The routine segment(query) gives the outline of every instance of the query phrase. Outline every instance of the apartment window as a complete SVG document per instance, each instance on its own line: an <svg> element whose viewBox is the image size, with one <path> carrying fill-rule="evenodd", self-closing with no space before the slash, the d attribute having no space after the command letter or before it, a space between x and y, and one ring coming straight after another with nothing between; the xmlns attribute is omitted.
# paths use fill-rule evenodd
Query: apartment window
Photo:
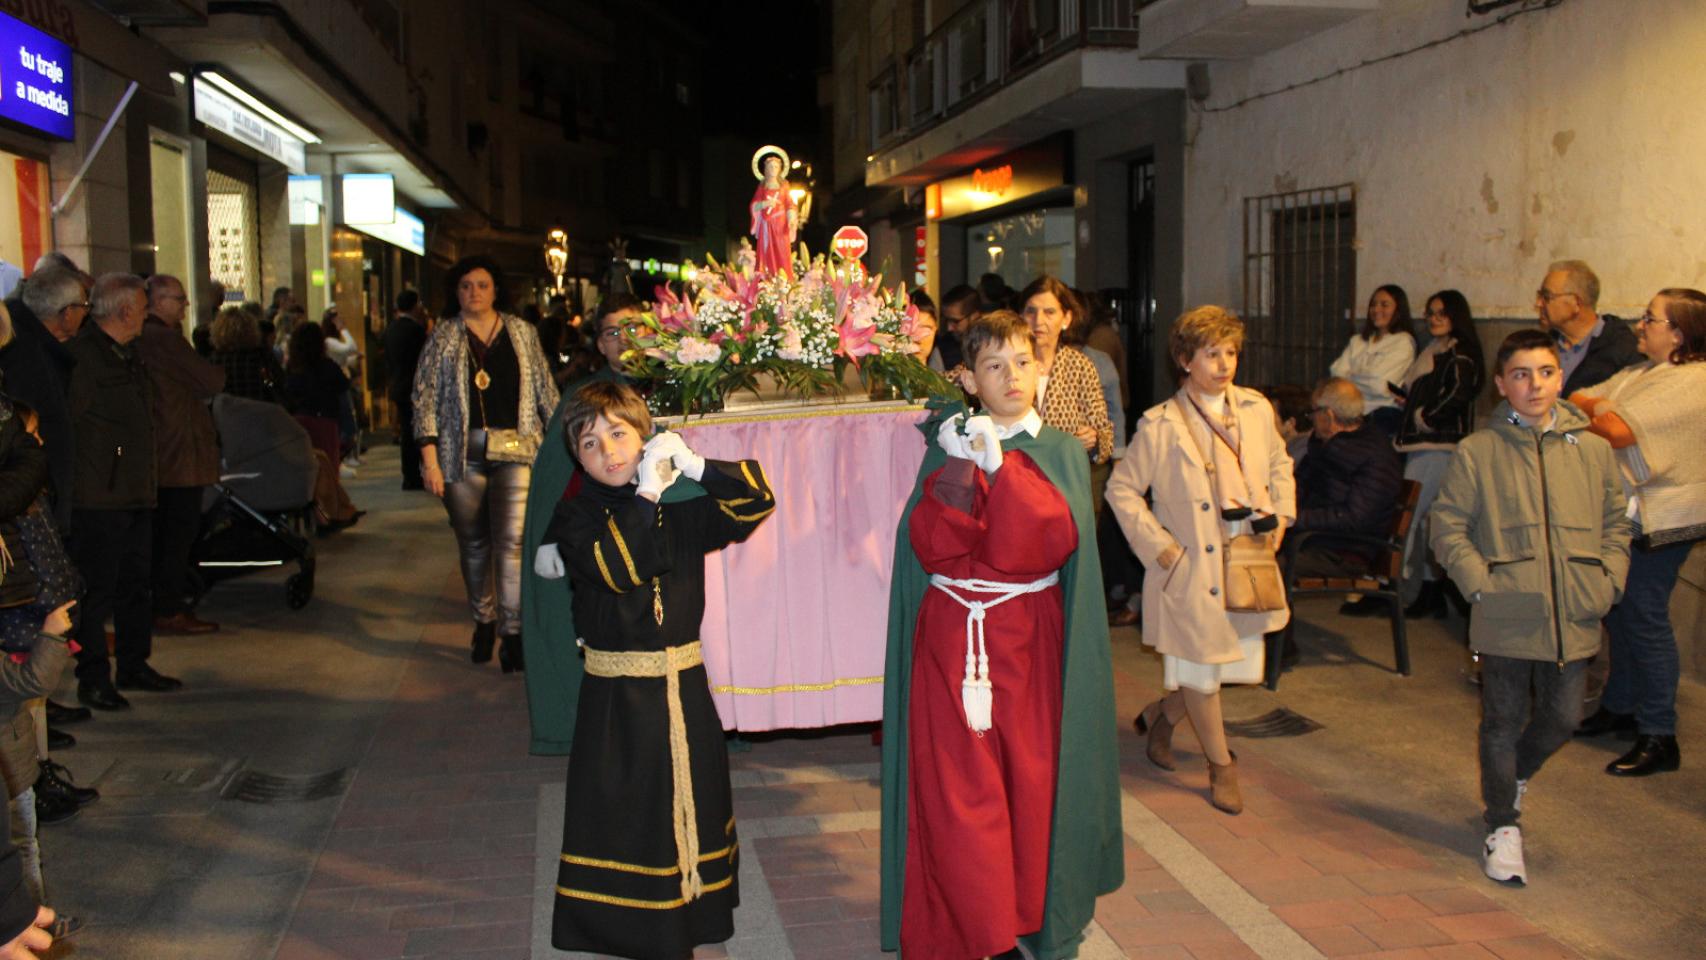
<svg viewBox="0 0 1706 960"><path fill-rule="evenodd" d="M1351 334L1356 310L1356 189L1350 184L1248 198L1244 201L1244 317L1247 327L1245 352L1240 364L1239 381L1256 385L1287 383L1310 386L1328 374L1328 368Z"/></svg>
<svg viewBox="0 0 1706 960"><path fill-rule="evenodd" d="M892 67L883 72L873 83L870 90L871 146L875 148L897 131L899 124L899 99L895 72Z"/></svg>

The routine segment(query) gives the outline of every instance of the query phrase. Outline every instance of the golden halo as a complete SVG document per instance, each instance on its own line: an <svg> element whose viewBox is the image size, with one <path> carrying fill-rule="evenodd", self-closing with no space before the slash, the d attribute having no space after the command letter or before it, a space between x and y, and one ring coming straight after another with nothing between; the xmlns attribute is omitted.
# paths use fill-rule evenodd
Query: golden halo
<svg viewBox="0 0 1706 960"><path fill-rule="evenodd" d="M751 168L756 179L762 182L764 178L760 162L763 157L769 154L774 154L780 157L782 168L781 176L786 179L790 166L790 158L786 151L776 145L766 145L759 148L752 157Z"/></svg>

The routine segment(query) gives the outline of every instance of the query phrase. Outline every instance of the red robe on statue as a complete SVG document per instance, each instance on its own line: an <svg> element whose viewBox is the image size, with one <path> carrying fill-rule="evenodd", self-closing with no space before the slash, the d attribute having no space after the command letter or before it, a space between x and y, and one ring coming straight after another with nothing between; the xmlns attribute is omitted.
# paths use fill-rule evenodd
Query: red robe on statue
<svg viewBox="0 0 1706 960"><path fill-rule="evenodd" d="M971 730L962 700L968 641L968 607L936 586L927 591L918 613L908 716L909 783L907 849L900 936L902 957L965 960L1004 953L1043 924L1062 707L1063 601L1059 584L988 605L983 625L992 693L992 727L981 733ZM910 542L925 571L951 578L1028 585L1059 571L1080 543L1067 500L1025 453L1010 451L992 484L970 460L952 459L929 479L909 523ZM965 600L988 604L1002 594L954 587Z"/></svg>
<svg viewBox="0 0 1706 960"><path fill-rule="evenodd" d="M793 279L790 215L794 209L794 203L785 181L777 188L768 188L761 182L755 192L751 206L752 215L751 232L755 239L757 269L760 276L781 274Z"/></svg>

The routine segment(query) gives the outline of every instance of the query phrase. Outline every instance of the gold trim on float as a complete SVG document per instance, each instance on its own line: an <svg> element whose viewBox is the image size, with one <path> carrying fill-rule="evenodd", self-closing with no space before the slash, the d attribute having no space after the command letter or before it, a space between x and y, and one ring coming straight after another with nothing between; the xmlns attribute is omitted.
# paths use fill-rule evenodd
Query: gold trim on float
<svg viewBox="0 0 1706 960"><path fill-rule="evenodd" d="M573 865L604 869L655 877L665 877L679 875L680 871L679 865L665 868L650 867L616 861L585 857L564 853L559 856L562 862ZM731 858L738 849L738 842L719 850L703 855L699 858L701 863L708 863L718 859Z"/></svg>
<svg viewBox="0 0 1706 960"><path fill-rule="evenodd" d="M768 687L740 687L729 685L713 685L711 689L713 693L724 693L736 695L768 695L782 693L813 692L824 692L840 687L869 685L883 683L883 676L869 677L839 679L823 683L791 684Z"/></svg>
<svg viewBox="0 0 1706 960"><path fill-rule="evenodd" d="M662 910L674 909L684 906L689 902L686 898L677 898L665 901L644 900L620 897L556 886L556 893L561 896L615 906L639 909ZM709 893L726 888L734 882L735 875L731 874L723 880L704 885L702 893Z"/></svg>

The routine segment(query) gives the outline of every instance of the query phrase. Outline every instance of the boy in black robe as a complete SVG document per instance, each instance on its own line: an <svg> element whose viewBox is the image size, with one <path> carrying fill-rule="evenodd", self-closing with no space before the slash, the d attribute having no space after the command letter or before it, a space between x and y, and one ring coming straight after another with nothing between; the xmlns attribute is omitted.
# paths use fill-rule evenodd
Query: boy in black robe
<svg viewBox="0 0 1706 960"><path fill-rule="evenodd" d="M701 660L698 638L704 605L704 554L745 539L775 507L773 495L757 462L708 461L693 453L676 433L651 434L651 421L642 399L628 386L600 382L582 388L564 412L564 438L584 471L580 492L559 504L534 562L537 574L571 578L574 620L586 658L569 765L565 830L553 923L554 947L652 960L686 959L696 945L730 938L738 895L738 851L724 738ZM710 496L660 504L662 493L681 474L699 483Z"/></svg>

